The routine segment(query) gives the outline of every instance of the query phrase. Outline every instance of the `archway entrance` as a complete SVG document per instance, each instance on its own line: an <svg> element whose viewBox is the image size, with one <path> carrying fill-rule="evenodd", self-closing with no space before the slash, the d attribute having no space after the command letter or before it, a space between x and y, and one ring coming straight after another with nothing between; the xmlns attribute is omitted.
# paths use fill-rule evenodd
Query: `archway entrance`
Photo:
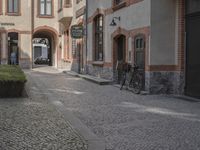
<svg viewBox="0 0 200 150"><path fill-rule="evenodd" d="M8 33L8 64L19 64L19 56L18 41L18 33L16 32L12 32Z"/></svg>
<svg viewBox="0 0 200 150"><path fill-rule="evenodd" d="M200 58L199 60L200 52L200 1L194 0L187 0L186 3L186 31L187 35L186 40L186 83L186 95L194 97L200 98L200 77L199 79L200 73Z"/></svg>
<svg viewBox="0 0 200 150"><path fill-rule="evenodd" d="M44 65L52 66L56 66L56 50L57 40L56 34L50 31L43 29L45 30L40 30L35 32L33 36L33 55L33 67Z"/></svg>
<svg viewBox="0 0 200 150"><path fill-rule="evenodd" d="M122 35L119 35L115 37L114 40L114 45L113 54L114 52L113 59L114 63L113 68L114 66L113 70L114 68L114 80L118 83L120 83L120 81L122 74L122 68L120 67L117 68L118 65L119 67L119 64L122 64L126 62L126 36Z"/></svg>

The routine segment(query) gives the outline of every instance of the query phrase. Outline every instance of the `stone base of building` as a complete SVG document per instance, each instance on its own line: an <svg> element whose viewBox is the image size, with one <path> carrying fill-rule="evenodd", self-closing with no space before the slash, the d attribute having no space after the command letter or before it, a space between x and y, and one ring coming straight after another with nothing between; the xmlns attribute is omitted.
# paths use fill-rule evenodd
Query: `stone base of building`
<svg viewBox="0 0 200 150"><path fill-rule="evenodd" d="M91 65L88 65L87 68L87 72L88 74L93 76L102 78L110 80L113 80L113 68L109 67L103 67Z"/></svg>
<svg viewBox="0 0 200 150"><path fill-rule="evenodd" d="M58 62L58 67L56 68L61 69L71 70L72 65L71 62L63 61L65 60L61 60L59 61Z"/></svg>
<svg viewBox="0 0 200 150"><path fill-rule="evenodd" d="M23 69L30 69L32 67L31 62L29 58L25 59L20 59L19 62L19 66ZM8 64L8 60L6 59L2 59L1 62L1 64Z"/></svg>
<svg viewBox="0 0 200 150"><path fill-rule="evenodd" d="M163 71L151 72L147 71L146 73L145 71L145 91L146 91L150 94L168 94L183 95L184 93L185 80L184 77L184 72L170 71L172 72L167 71ZM91 65L87 65L87 74L90 75L97 77L100 77L106 79L111 80L115 82L116 80L116 73L113 72L113 68L109 67L108 68L104 67L97 66ZM72 66L72 70L76 72L78 72L78 63L73 63Z"/></svg>
<svg viewBox="0 0 200 150"><path fill-rule="evenodd" d="M30 59L21 59L19 62L19 66L23 69L30 69L32 67Z"/></svg>
<svg viewBox="0 0 200 150"><path fill-rule="evenodd" d="M184 79L184 73L182 72L166 72L162 71L164 72L146 72L145 77L146 75L145 84L145 90L149 92L151 94L174 94L183 95L184 91L184 84L185 86Z"/></svg>
<svg viewBox="0 0 200 150"><path fill-rule="evenodd" d="M8 64L8 63L7 59L1 59L1 63L2 65L7 64Z"/></svg>

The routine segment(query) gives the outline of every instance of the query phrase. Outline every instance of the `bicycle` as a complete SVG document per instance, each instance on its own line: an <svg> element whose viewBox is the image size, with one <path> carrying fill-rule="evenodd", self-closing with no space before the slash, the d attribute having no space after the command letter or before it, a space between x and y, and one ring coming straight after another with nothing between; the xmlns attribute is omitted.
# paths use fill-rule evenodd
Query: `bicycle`
<svg viewBox="0 0 200 150"><path fill-rule="evenodd" d="M139 94L141 92L142 88L142 77L139 72L138 70L139 68L135 63L134 66L132 66L129 64L125 64L123 68L123 72L121 81L120 86L121 84L120 89L121 90L122 90L124 85L126 85L126 89L127 89L136 94Z"/></svg>

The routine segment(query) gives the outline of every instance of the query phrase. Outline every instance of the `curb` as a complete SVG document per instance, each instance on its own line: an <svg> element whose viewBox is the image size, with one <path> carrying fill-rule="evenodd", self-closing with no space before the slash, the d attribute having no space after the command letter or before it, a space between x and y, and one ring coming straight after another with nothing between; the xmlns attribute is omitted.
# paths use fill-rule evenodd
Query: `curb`
<svg viewBox="0 0 200 150"><path fill-rule="evenodd" d="M63 73L76 77L78 77L86 80L97 84L100 85L109 85L113 84L113 82L109 80L104 79L95 77L92 76L79 74L75 72L71 71L63 71Z"/></svg>
<svg viewBox="0 0 200 150"><path fill-rule="evenodd" d="M63 116L70 124L73 129L80 134L87 143L88 145L88 150L105 150L105 141L102 139L97 137L94 133L90 131L90 129L85 125L69 111L68 111L62 103L57 103L55 104L54 102L54 104L58 110L59 111L63 114Z"/></svg>

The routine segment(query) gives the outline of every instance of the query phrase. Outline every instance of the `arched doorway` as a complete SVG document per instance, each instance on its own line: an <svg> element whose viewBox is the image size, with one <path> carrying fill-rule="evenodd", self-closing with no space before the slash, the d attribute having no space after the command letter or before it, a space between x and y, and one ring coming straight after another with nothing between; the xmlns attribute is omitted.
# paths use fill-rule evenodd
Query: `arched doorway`
<svg viewBox="0 0 200 150"><path fill-rule="evenodd" d="M143 35L136 35L134 41L134 50L135 48L134 55L134 62L138 67L139 65L139 72L142 77L142 88L144 91L145 85L145 36Z"/></svg>
<svg viewBox="0 0 200 150"><path fill-rule="evenodd" d="M55 32L50 30L43 28L45 29L41 29L34 32L33 37L33 53L32 51L33 57L32 55L33 61L33 67L39 66L41 65L56 66L57 64L56 50L57 48L57 37Z"/></svg>
<svg viewBox="0 0 200 150"><path fill-rule="evenodd" d="M126 36L121 34L121 35L116 36L114 39L113 55L113 60L114 66L113 64L114 69L113 67L114 73L114 80L118 83L120 83L120 81L122 74L122 69L118 68L117 69L117 65L122 64L126 62Z"/></svg>
<svg viewBox="0 0 200 150"><path fill-rule="evenodd" d="M19 55L18 40L18 33L16 32L9 32L8 35L8 64L11 64L11 55L15 54L13 55L17 58L16 59L15 63L18 64L19 64Z"/></svg>

